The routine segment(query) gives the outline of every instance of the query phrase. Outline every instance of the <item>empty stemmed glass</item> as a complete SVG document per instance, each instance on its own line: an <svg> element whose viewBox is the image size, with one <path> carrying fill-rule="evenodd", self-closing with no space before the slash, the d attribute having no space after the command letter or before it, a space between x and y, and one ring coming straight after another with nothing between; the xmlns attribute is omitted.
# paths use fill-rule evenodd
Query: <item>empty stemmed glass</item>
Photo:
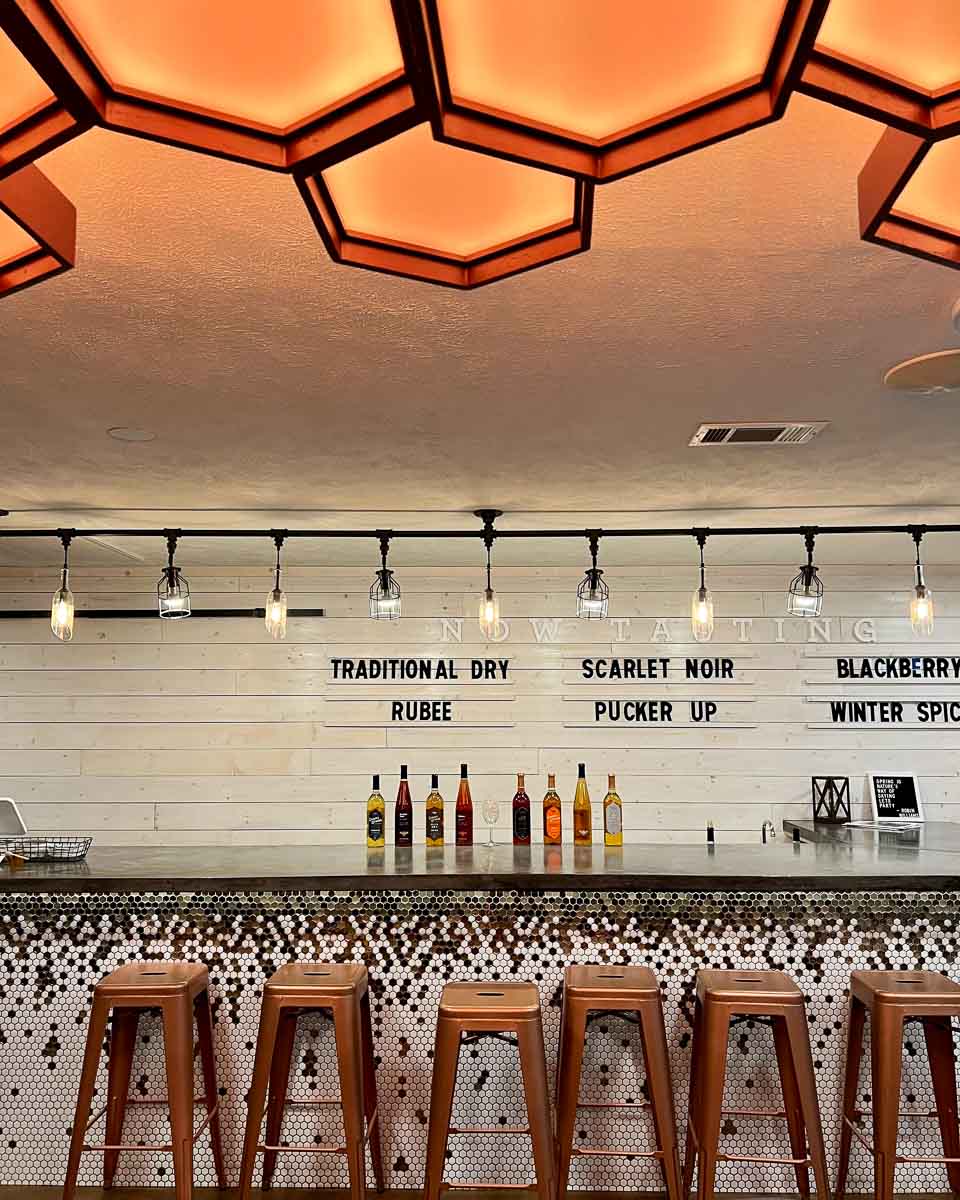
<svg viewBox="0 0 960 1200"><path fill-rule="evenodd" d="M488 838L487 845L490 846L494 845L494 828L499 818L500 804L498 800L494 797L486 795L483 800L481 806L482 814L488 828Z"/></svg>

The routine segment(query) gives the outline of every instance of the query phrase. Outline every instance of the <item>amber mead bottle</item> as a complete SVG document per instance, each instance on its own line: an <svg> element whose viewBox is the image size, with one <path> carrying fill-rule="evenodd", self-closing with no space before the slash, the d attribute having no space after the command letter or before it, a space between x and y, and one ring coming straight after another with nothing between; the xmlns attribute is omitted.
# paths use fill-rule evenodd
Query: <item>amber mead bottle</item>
<svg viewBox="0 0 960 1200"><path fill-rule="evenodd" d="M468 771L467 764L461 764L460 775L460 781L455 810L455 841L457 846L473 846L473 807L468 778Z"/></svg>
<svg viewBox="0 0 960 1200"><path fill-rule="evenodd" d="M512 813L513 845L531 845L531 825L530 802L524 786L524 776L521 772L517 775L517 790L512 803Z"/></svg>
<svg viewBox="0 0 960 1200"><path fill-rule="evenodd" d="M439 791L439 776L434 773L431 777L431 790L426 800L426 819L425 842L427 847L442 847L444 843L444 814L443 799Z"/></svg>
<svg viewBox="0 0 960 1200"><path fill-rule="evenodd" d="M606 847L617 847L623 845L622 802L616 790L615 775L611 774L608 777L608 790L603 803L604 827L604 841Z"/></svg>
<svg viewBox="0 0 960 1200"><path fill-rule="evenodd" d="M410 847L413 843L413 807L407 777L407 765L401 765L400 772L400 780L395 807L395 846L400 847Z"/></svg>
<svg viewBox="0 0 960 1200"><path fill-rule="evenodd" d="M578 777L574 800L573 811L574 845L592 845L592 810L585 775L585 764L581 762L578 766Z"/></svg>
<svg viewBox="0 0 960 1200"><path fill-rule="evenodd" d="M562 841L562 815L560 798L556 790L555 774L548 774L548 788L543 799L543 839L545 845L560 845Z"/></svg>
<svg viewBox="0 0 960 1200"><path fill-rule="evenodd" d="M368 848L380 848L385 846L385 802L380 790L380 775L372 775L372 792L367 801L366 816L366 843Z"/></svg>

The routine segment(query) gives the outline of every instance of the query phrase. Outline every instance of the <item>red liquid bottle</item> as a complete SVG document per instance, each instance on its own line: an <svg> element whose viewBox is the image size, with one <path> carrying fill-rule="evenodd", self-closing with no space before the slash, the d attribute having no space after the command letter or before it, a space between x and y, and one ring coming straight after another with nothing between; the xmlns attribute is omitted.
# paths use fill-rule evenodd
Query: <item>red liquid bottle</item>
<svg viewBox="0 0 960 1200"><path fill-rule="evenodd" d="M407 777L407 765L401 765L400 772L400 780L395 807L395 846L400 847L410 847L413 843L413 807Z"/></svg>
<svg viewBox="0 0 960 1200"><path fill-rule="evenodd" d="M524 774L518 774L518 780L517 791L513 799L512 812L513 845L531 845L531 827L530 802L524 786Z"/></svg>
<svg viewBox="0 0 960 1200"><path fill-rule="evenodd" d="M455 842L457 846L473 846L473 807L468 779L467 764L461 764L460 781L455 810Z"/></svg>

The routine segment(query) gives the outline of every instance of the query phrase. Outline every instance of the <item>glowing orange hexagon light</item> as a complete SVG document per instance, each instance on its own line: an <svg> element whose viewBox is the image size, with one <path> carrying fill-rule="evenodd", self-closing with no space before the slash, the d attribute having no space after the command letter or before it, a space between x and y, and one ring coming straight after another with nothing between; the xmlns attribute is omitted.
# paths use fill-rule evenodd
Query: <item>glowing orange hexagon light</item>
<svg viewBox="0 0 960 1200"><path fill-rule="evenodd" d="M781 116L826 9L826 0L529 0L419 0L421 23L417 30L430 65L436 108L435 133L445 141L604 182L738 133Z"/></svg>
<svg viewBox="0 0 960 1200"><path fill-rule="evenodd" d="M899 129L889 128L881 138L860 174L858 183L861 232L864 239L960 269L960 137L938 141L913 135Z"/></svg>
<svg viewBox="0 0 960 1200"><path fill-rule="evenodd" d="M0 30L0 171L0 176L10 174L81 130L83 126L66 109L12 41Z"/></svg>
<svg viewBox="0 0 960 1200"><path fill-rule="evenodd" d="M390 0L149 0L126 3L115 0L5 0L11 12L0 11L0 21L56 94L82 97L92 121L126 132L280 170L290 170L305 161L353 151L422 119L417 113Z"/></svg>
<svg viewBox="0 0 960 1200"><path fill-rule="evenodd" d="M75 208L36 166L28 165L0 181L0 298L66 270L74 265L76 217Z"/></svg>
<svg viewBox="0 0 960 1200"><path fill-rule="evenodd" d="M960 14L954 0L832 0L800 84L802 91L917 134L937 139L960 131Z"/></svg>
<svg viewBox="0 0 960 1200"><path fill-rule="evenodd" d="M432 138L429 125L425 123L297 182L330 255L338 262L461 288L474 287L585 250L589 246L592 211L592 184L439 143Z"/></svg>

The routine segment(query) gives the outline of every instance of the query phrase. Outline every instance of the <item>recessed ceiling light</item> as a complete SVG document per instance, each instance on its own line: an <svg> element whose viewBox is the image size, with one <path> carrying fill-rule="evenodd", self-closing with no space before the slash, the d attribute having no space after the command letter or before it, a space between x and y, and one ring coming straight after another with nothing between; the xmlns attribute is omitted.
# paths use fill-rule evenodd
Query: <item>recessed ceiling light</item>
<svg viewBox="0 0 960 1200"><path fill-rule="evenodd" d="M156 438L156 434L151 431L135 427L118 426L109 428L107 432L110 437L116 440L124 442L150 442Z"/></svg>
<svg viewBox="0 0 960 1200"><path fill-rule="evenodd" d="M952 349L917 356L906 360L889 369L885 374L883 381L886 386L894 390L923 395L960 390L960 349Z"/></svg>

